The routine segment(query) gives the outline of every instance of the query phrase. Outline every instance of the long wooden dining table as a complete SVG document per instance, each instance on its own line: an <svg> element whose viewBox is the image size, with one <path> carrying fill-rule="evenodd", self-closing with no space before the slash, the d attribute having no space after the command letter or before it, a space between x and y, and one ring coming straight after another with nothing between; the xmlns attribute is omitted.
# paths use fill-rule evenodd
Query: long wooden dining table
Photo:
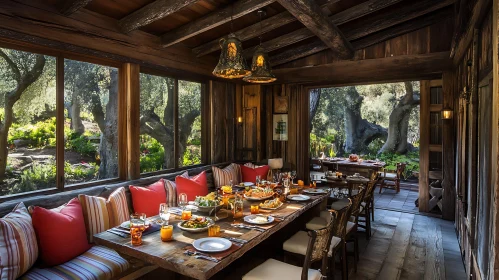
<svg viewBox="0 0 499 280"><path fill-rule="evenodd" d="M363 176L369 178L372 172L378 172L382 170L387 164L383 162L377 162L369 160L365 160L354 162L347 159L332 159L330 160L322 160L322 164L328 167L329 170L336 170L344 173L345 174L353 175L354 173L358 173Z"/></svg>
<svg viewBox="0 0 499 280"><path fill-rule="evenodd" d="M185 254L186 249L197 239L208 237L208 232L194 233L183 231L176 225L180 222L178 215L170 219L170 224L174 224L173 241L167 242L161 242L159 231L143 236L142 245L133 246L129 237L125 238L107 231L94 235L94 243L113 249L125 257L132 257L171 271L196 279L208 279L229 265L257 245L267 239L301 215L314 207L325 208L329 194L310 195L311 199L305 202L292 202L288 201L279 209L263 214L271 214L275 216L275 220L271 225L263 227L264 231L246 229L234 227L230 224L237 223L244 223L243 219L234 219L229 215L216 221L223 232L221 237L233 237L248 241L243 244L233 242L238 248L217 262L197 258ZM244 215L250 215L250 205L255 204L254 201L244 201ZM222 216L224 211L220 211L218 216Z"/></svg>

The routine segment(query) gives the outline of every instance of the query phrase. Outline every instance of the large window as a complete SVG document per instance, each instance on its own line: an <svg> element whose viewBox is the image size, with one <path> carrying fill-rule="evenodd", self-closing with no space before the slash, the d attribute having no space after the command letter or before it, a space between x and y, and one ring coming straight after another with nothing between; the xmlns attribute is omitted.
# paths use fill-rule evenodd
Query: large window
<svg viewBox="0 0 499 280"><path fill-rule="evenodd" d="M140 87L141 91L140 102L140 165L141 173L151 172L199 164L201 163L201 83L178 80L172 78L142 73L140 77ZM174 114L178 113L178 119Z"/></svg>
<svg viewBox="0 0 499 280"><path fill-rule="evenodd" d="M0 186L0 195L6 195L56 187L55 147L56 143L56 121L55 117L56 101L56 58L27 52L0 48L0 175L1 179Z"/></svg>
<svg viewBox="0 0 499 280"><path fill-rule="evenodd" d="M65 135L64 172L66 185L102 179L117 178L118 172L118 69L106 66L66 59L64 63L64 100L65 116L64 129Z"/></svg>

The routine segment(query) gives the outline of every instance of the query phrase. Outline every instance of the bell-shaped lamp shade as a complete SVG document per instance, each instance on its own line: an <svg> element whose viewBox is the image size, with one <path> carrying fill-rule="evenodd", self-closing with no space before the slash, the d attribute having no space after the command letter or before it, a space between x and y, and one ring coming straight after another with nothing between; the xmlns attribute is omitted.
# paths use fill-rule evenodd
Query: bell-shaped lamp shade
<svg viewBox="0 0 499 280"><path fill-rule="evenodd" d="M242 44L240 40L235 36L232 32L227 38L223 38L220 40L221 52L220 56L219 61L213 72L215 76L228 79L241 78L250 74L251 73L244 59L243 55Z"/></svg>
<svg viewBox="0 0 499 280"><path fill-rule="evenodd" d="M452 119L453 115L452 113L453 113L452 109L448 108L445 108L441 111L442 115L442 119L447 120Z"/></svg>
<svg viewBox="0 0 499 280"><path fill-rule="evenodd" d="M282 169L283 165L283 159L281 158L275 158L273 159L268 159L268 164L270 168L271 169L275 170L276 169Z"/></svg>
<svg viewBox="0 0 499 280"><path fill-rule="evenodd" d="M253 56L252 62L251 73L250 75L243 78L244 81L252 83L269 83L275 81L276 79L272 72L270 63L268 59L268 55L262 47L258 46Z"/></svg>

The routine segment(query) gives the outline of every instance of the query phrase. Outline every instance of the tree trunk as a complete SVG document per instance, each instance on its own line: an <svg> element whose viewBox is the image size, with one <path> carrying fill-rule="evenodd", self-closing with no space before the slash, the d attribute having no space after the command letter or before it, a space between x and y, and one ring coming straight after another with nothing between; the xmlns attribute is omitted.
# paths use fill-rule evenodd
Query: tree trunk
<svg viewBox="0 0 499 280"><path fill-rule="evenodd" d="M414 98L415 94L411 82L405 82L406 93L396 105L390 115L389 120L388 137L385 143L378 153L394 153L403 154L407 153L409 145L407 141L407 137L409 124L409 119L413 108L419 104L419 98Z"/></svg>
<svg viewBox="0 0 499 280"><path fill-rule="evenodd" d="M80 135L84 133L85 128L84 127L81 118L81 108L79 99L77 94L73 94L70 108L71 128L74 131Z"/></svg>
<svg viewBox="0 0 499 280"><path fill-rule="evenodd" d="M118 74L116 70L111 70L110 76L109 99L106 108L106 113L103 119L105 122L99 125L101 132L101 138L99 150L100 158L101 161L99 171L99 179L114 178L118 176ZM100 116L98 119L102 119Z"/></svg>
<svg viewBox="0 0 499 280"><path fill-rule="evenodd" d="M309 127L310 131L309 132L311 133L313 128L312 124L318 109L320 103L321 93L321 89L312 89L310 92L310 96L309 115Z"/></svg>
<svg viewBox="0 0 499 280"><path fill-rule="evenodd" d="M375 139L388 136L386 129L380 126L369 122L361 117L361 108L363 97L359 95L355 87L349 87L346 93L345 116L345 129L346 139L344 149L346 153L361 153L367 150L367 146Z"/></svg>
<svg viewBox="0 0 499 280"><path fill-rule="evenodd" d="M21 97L24 91L40 77L43 72L45 64L45 57L42 55L35 55L35 62L32 68L25 73L22 74L15 62L11 60L7 54L0 49L0 57L6 60L9 67L13 73L17 84L16 88L12 91L5 94L4 113L4 118L0 124L0 180L4 180L7 163L8 155L7 139L9 130L12 124L14 116L13 115L13 107L15 104Z"/></svg>

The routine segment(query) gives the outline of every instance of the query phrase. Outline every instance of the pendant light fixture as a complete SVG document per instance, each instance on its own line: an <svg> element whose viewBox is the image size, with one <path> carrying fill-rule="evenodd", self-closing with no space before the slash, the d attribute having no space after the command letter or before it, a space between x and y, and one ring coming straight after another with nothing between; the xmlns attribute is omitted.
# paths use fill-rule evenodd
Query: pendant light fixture
<svg viewBox="0 0 499 280"><path fill-rule="evenodd" d="M252 59L251 74L243 78L244 81L252 83L269 83L275 81L276 79L272 72L270 63L268 59L268 54L262 46L262 36L261 32L259 37L260 41L259 45L256 49ZM257 10L260 17L260 30L262 30L262 18L266 13L262 10Z"/></svg>
<svg viewBox="0 0 499 280"><path fill-rule="evenodd" d="M241 41L237 38L233 32L233 7L232 5L231 20L231 33L225 38L220 39L221 52L218 64L213 71L213 74L218 77L230 79L241 78L250 74L251 72L246 64L245 60L243 56L242 45Z"/></svg>

